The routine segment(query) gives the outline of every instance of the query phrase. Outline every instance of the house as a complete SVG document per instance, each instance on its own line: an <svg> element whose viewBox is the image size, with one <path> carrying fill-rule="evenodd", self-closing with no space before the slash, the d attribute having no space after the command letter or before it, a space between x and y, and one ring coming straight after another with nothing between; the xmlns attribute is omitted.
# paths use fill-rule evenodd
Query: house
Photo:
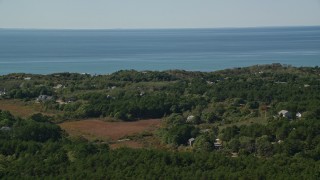
<svg viewBox="0 0 320 180"><path fill-rule="evenodd" d="M238 153L234 152L232 154L231 152L231 157L235 158L239 156Z"/></svg>
<svg viewBox="0 0 320 180"><path fill-rule="evenodd" d="M5 89L4 91L0 91L0 96L6 95Z"/></svg>
<svg viewBox="0 0 320 180"><path fill-rule="evenodd" d="M214 147L220 149L222 146L222 144L218 143L215 142L214 145Z"/></svg>
<svg viewBox="0 0 320 180"><path fill-rule="evenodd" d="M142 91L139 95L142 96L146 95L144 94L146 93Z"/></svg>
<svg viewBox="0 0 320 180"><path fill-rule="evenodd" d="M207 84L211 85L215 83L211 81L207 81L206 80Z"/></svg>
<svg viewBox="0 0 320 180"><path fill-rule="evenodd" d="M194 141L195 141L195 138L190 138L188 141L189 146L192 146Z"/></svg>
<svg viewBox="0 0 320 180"><path fill-rule="evenodd" d="M55 89L59 89L63 87L63 85L61 84L59 84L53 87Z"/></svg>
<svg viewBox="0 0 320 180"><path fill-rule="evenodd" d="M297 112L296 115L297 118L301 118L302 116L303 115L299 112Z"/></svg>
<svg viewBox="0 0 320 180"><path fill-rule="evenodd" d="M28 80L27 81L31 80L31 77L25 77L24 80Z"/></svg>
<svg viewBox="0 0 320 180"><path fill-rule="evenodd" d="M291 118L291 113L289 111L285 110L282 110L278 112L279 117L290 118Z"/></svg>
<svg viewBox="0 0 320 180"><path fill-rule="evenodd" d="M10 131L11 129L11 128L7 126L3 126L3 128L2 126L0 130L3 131Z"/></svg>
<svg viewBox="0 0 320 180"><path fill-rule="evenodd" d="M193 115L189 115L187 118L186 122L193 122L195 118L195 116Z"/></svg>
<svg viewBox="0 0 320 180"><path fill-rule="evenodd" d="M220 139L216 139L214 143L214 147L220 149L222 146L222 141Z"/></svg>
<svg viewBox="0 0 320 180"><path fill-rule="evenodd" d="M52 96L44 95L40 95L37 99L36 97L36 101L41 102L52 100L54 98Z"/></svg>

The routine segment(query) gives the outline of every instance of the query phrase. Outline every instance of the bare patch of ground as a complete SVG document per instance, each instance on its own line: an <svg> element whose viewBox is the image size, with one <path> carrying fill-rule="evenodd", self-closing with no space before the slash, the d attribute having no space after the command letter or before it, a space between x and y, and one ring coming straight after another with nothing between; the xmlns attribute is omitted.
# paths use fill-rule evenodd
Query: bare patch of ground
<svg viewBox="0 0 320 180"><path fill-rule="evenodd" d="M20 117L25 118L37 113L42 113L42 114L51 116L61 113L59 112L52 112L44 111L43 105L39 103L35 103L31 101L26 102L21 100L7 99L1 99L0 102L0 109L3 110L8 111L14 115Z"/></svg>
<svg viewBox="0 0 320 180"><path fill-rule="evenodd" d="M61 128L65 130L70 136L81 136L89 140L99 140L112 142L111 147L112 148L125 147L140 148L144 146L143 143L139 142L135 140L129 139L126 140L126 137L138 134L146 131L151 132L155 130L159 127L161 123L161 119L155 119L143 120L131 122L106 122L101 120L95 119L85 120L69 122L66 122L59 124Z"/></svg>

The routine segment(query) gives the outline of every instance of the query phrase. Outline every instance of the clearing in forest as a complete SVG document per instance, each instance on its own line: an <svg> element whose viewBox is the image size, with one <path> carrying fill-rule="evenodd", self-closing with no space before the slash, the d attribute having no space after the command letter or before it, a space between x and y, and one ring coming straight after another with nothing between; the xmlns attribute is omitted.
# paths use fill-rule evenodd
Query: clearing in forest
<svg viewBox="0 0 320 180"><path fill-rule="evenodd" d="M61 123L59 126L67 132L72 136L81 136L87 139L92 140L96 139L113 141L115 142L122 138L140 133L147 131L152 131L156 129L160 126L161 120L159 119L154 119L144 120L129 122L106 122L101 120L95 119L90 120L85 120Z"/></svg>
<svg viewBox="0 0 320 180"><path fill-rule="evenodd" d="M29 101L30 102L25 102L21 100L13 100L1 99L0 102L0 109L2 110L9 111L15 116L26 118L32 115L33 114L40 113L51 116L55 114L57 114L57 112L50 112L50 113L43 110L41 109L44 109L41 104L37 103L39 104Z"/></svg>

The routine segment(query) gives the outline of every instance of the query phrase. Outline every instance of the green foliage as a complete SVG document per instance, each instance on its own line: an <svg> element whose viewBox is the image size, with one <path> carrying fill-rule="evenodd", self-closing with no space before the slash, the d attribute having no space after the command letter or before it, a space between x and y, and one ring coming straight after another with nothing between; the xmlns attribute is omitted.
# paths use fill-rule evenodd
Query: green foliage
<svg viewBox="0 0 320 180"><path fill-rule="evenodd" d="M62 130L61 130L59 126L56 125L49 122L49 117L38 114L33 115L27 120L18 119L14 118L11 114L5 111L0 111L0 121L1 125L5 125L7 129L3 130L1 128L0 135L6 138L17 139L27 141L35 141L44 142L48 140L52 140L55 141L61 139Z"/></svg>
<svg viewBox="0 0 320 180"><path fill-rule="evenodd" d="M195 140L194 145L193 143L193 148L195 151L199 151L210 152L214 150L214 143L213 143L215 139L215 137L210 133L204 133L206 134L202 134L198 136Z"/></svg>
<svg viewBox="0 0 320 180"><path fill-rule="evenodd" d="M174 114L172 114L168 117L164 119L164 123L166 127L170 128L185 124L185 121L183 116L182 115L173 113Z"/></svg>
<svg viewBox="0 0 320 180"><path fill-rule="evenodd" d="M189 125L177 125L179 126L175 126L168 129L163 130L162 134L162 138L164 142L170 144L179 145L183 144L185 145L187 144L189 139L193 137L196 137L199 132L199 130L193 126Z"/></svg>
<svg viewBox="0 0 320 180"><path fill-rule="evenodd" d="M47 75L12 74L0 77L0 89L7 89L6 98L24 99L26 101L33 101L38 96L42 94L53 96L57 100L66 101L59 104L53 101L43 102L44 110L60 110L63 119L76 119L95 117L112 117L123 120L130 121L138 119L157 118L166 117L173 113L187 114L191 112L200 117L201 123L212 123L224 120L227 124L243 119L260 117L264 115L270 118L282 109L288 110L293 114L300 112L308 119L318 117L320 113L319 106L320 91L318 78L319 68L299 68L270 65L256 66L213 72L163 71L165 72L149 71L140 72L133 70L119 71L109 75L92 76L87 74L63 73ZM28 81L24 80L27 76L32 78Z"/></svg>
<svg viewBox="0 0 320 180"><path fill-rule="evenodd" d="M12 114L9 113L11 112L5 111L0 110L0 127L2 127L9 126L9 127L13 126L13 125L15 121L15 119Z"/></svg>
<svg viewBox="0 0 320 180"><path fill-rule="evenodd" d="M41 122L45 123L46 122L50 122L50 119L52 119L48 116L46 116L40 113L36 113L38 114L34 114L29 118L32 120L36 121L37 122Z"/></svg>
<svg viewBox="0 0 320 180"><path fill-rule="evenodd" d="M108 145L88 142L81 139L67 139L59 127L50 121L57 120L41 114L35 114L27 119L14 118L9 112L0 110L0 179L18 179L22 177L28 179L198 179L318 179L320 175L320 108L320 100L319 67L311 68L303 67L297 68L275 65L258 66L213 72L199 72L173 71L155 72L121 71L108 75L91 76L72 73L63 73L48 75L37 75L15 74L0 76L0 89L7 89L7 95L2 98L21 99L32 105L36 97L42 94L51 95L64 102L47 101L40 104L43 109L60 111L59 121L74 118L111 117L127 121L148 118L165 118L162 128L157 132L163 142L191 152L173 152L160 150L132 149L125 149L110 150ZM284 109L289 111L294 115L298 112L302 113L302 118L276 118L277 112ZM221 139L222 148L213 147L217 136ZM186 148L189 138L196 138L192 146ZM195 121L187 122L187 115L194 115ZM265 120L264 124L255 123L256 118ZM230 158L231 153L238 153L240 157ZM30 81L25 81L24 77L31 77ZM57 84L62 84L61 88L54 88Z"/></svg>
<svg viewBox="0 0 320 180"><path fill-rule="evenodd" d="M59 145L51 143L40 144L40 149L39 153L32 156L25 154L12 159L10 157L0 156L0 177L7 179L11 179L20 178L22 173L24 178L36 178L45 179L49 178L66 179L163 179L239 179L275 179L279 178L284 179L292 178L303 179L318 179L320 163L310 159L304 159L300 157L290 158L286 156L279 156L265 160L264 159L247 156L248 157L233 158L227 157L218 153L178 153L155 150L146 150L142 149L138 150L124 148L110 151L95 145L98 149L98 153L92 154L91 149L82 151L83 154L70 162L70 155L68 156L68 151L76 151L86 146L81 142L76 142L64 141Z"/></svg>
<svg viewBox="0 0 320 180"><path fill-rule="evenodd" d="M59 126L49 123L39 123L35 121L31 120L24 120L19 122L14 126L13 127L13 134L14 138L20 139L28 141L30 140L42 142L46 141L50 139L53 140L57 140L61 138L61 130Z"/></svg>

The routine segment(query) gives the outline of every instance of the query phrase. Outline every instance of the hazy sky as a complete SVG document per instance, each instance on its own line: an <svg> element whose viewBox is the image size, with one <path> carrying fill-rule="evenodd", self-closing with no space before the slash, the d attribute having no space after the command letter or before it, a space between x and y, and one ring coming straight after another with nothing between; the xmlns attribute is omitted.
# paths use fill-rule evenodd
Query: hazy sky
<svg viewBox="0 0 320 180"><path fill-rule="evenodd" d="M203 28L226 27L278 26L320 25L320 0L0 0L0 28L94 28L92 29L101 28Z"/></svg>

